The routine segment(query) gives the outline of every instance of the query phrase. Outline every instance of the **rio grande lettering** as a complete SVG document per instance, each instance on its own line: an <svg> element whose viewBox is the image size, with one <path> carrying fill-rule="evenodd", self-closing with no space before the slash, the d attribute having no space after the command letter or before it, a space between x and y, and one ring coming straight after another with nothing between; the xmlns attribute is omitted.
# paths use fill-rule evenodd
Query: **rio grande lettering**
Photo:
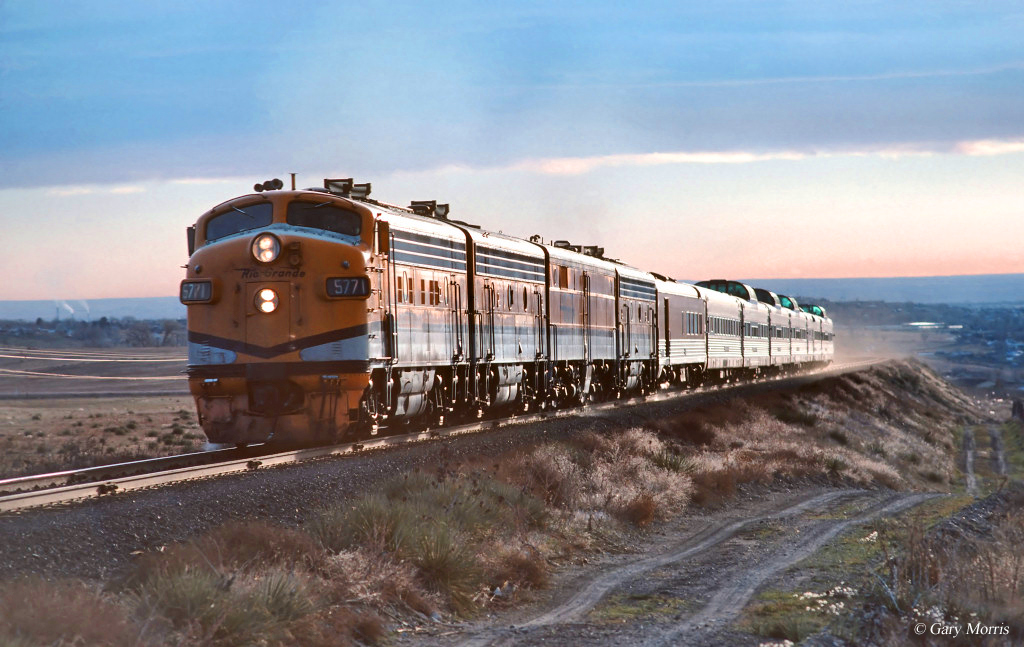
<svg viewBox="0 0 1024 647"><path fill-rule="evenodd" d="M293 278L301 278L305 277L305 272L297 269L288 270L253 268L242 268L240 270L242 279L270 279Z"/></svg>

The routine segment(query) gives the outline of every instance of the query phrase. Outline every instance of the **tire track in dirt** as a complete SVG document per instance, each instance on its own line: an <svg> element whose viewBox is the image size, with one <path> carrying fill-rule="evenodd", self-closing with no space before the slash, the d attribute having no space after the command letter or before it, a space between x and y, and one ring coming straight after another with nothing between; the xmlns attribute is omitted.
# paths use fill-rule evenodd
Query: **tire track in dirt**
<svg viewBox="0 0 1024 647"><path fill-rule="evenodd" d="M976 443L973 431L969 426L964 432L962 454L966 484L967 493L973 496L979 496L979 491L974 466Z"/></svg>
<svg viewBox="0 0 1024 647"><path fill-rule="evenodd" d="M726 628L741 612L758 587L771 577L794 565L818 551L827 543L852 526L869 522L879 517L898 513L941 495L934 493L918 493L914 494L897 494L864 513L842 521L820 523L801 533L794 541L781 546L779 550L764 561L748 569L741 569L737 576L722 583L705 606L683 622L640 643L646 647L660 647L664 645L688 644Z"/></svg>
<svg viewBox="0 0 1024 647"><path fill-rule="evenodd" d="M668 552L633 562L616 569L598 575L568 600L556 607L518 626L519 630L572 622L578 620L598 604L608 591L626 581L639 577L652 570L672 564L717 546L751 525L796 516L803 513L823 510L825 506L841 498L856 497L866 494L865 490L847 489L806 496L794 502L788 501L764 514L733 521L707 525ZM494 644L508 644L510 637L503 630L485 630L483 634L471 638L461 643L461 647L482 647Z"/></svg>
<svg viewBox="0 0 1024 647"><path fill-rule="evenodd" d="M811 514L833 513L843 499L855 501L878 494L866 490L848 489L822 493L814 493L764 509L761 514L706 525L666 552L597 574L566 601L529 620L510 627L489 627L459 643L461 647L483 647L492 645L556 643L564 637L574 643L580 636L573 630L586 625L586 616L612 590L638 580L656 569L673 565L716 549L751 526ZM899 513L940 495L936 493L894 493L875 503L860 513L847 519L821 519L799 529L790 539L780 542L758 561L721 574L724 579L713 588L706 604L687 618L673 624L647 623L642 626L640 635L619 635L618 639L650 647L689 644L705 644L721 631L727 630L759 587L767 580L812 555L845 530L883 516ZM568 629L568 636L559 636L561 625Z"/></svg>
<svg viewBox="0 0 1024 647"><path fill-rule="evenodd" d="M1007 467L1004 443L1001 428L996 425L989 425L988 430L991 447L991 459L993 472L1004 477L1007 473Z"/></svg>

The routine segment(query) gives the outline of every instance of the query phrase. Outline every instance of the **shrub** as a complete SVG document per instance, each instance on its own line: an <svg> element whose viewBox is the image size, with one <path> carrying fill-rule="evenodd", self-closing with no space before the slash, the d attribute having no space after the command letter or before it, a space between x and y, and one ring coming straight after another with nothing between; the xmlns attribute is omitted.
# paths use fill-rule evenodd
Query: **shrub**
<svg viewBox="0 0 1024 647"><path fill-rule="evenodd" d="M547 565L539 551L529 546L530 550L519 550L504 554L491 574L491 579L497 584L503 584L507 582L530 585L535 588L546 588L550 581Z"/></svg>
<svg viewBox="0 0 1024 647"><path fill-rule="evenodd" d="M0 645L65 645L79 644L116 646L136 644L136 631L130 626L125 610L105 595L81 583L63 582L51 583L35 577L2 583L0 587Z"/></svg>
<svg viewBox="0 0 1024 647"><path fill-rule="evenodd" d="M638 495L631 500L623 509L621 514L629 522L637 526L642 526L647 524L654 520L657 507L654 498L650 494L645 492Z"/></svg>
<svg viewBox="0 0 1024 647"><path fill-rule="evenodd" d="M691 473L695 468L695 463L691 458L672 451L668 449L664 449L650 456L652 461L659 468L678 473Z"/></svg>
<svg viewBox="0 0 1024 647"><path fill-rule="evenodd" d="M849 467L845 460L841 457L837 456L830 456L825 459L825 467L829 474L833 476L837 476Z"/></svg>
<svg viewBox="0 0 1024 647"><path fill-rule="evenodd" d="M790 424L801 425L807 427L812 427L816 425L818 421L818 417L813 413L796 408L784 407L775 411L774 414L780 421Z"/></svg>
<svg viewBox="0 0 1024 647"><path fill-rule="evenodd" d="M840 445L845 446L849 444L849 438L843 431L839 430L830 430L827 436Z"/></svg>
<svg viewBox="0 0 1024 647"><path fill-rule="evenodd" d="M260 521L230 522L208 535L197 544L207 554L216 553L219 565L241 568L251 568L282 565L292 567L300 565L315 567L320 564L324 555L312 537L303 532Z"/></svg>
<svg viewBox="0 0 1024 647"><path fill-rule="evenodd" d="M463 614L470 612L475 606L472 599L476 584L479 580L478 564L474 552L451 531L446 524L434 523L427 526L417 545L411 558L427 586L448 596L456 612Z"/></svg>
<svg viewBox="0 0 1024 647"><path fill-rule="evenodd" d="M273 572L258 581L253 595L254 601L276 620L286 622L297 620L313 612L315 607L304 581L292 573Z"/></svg>

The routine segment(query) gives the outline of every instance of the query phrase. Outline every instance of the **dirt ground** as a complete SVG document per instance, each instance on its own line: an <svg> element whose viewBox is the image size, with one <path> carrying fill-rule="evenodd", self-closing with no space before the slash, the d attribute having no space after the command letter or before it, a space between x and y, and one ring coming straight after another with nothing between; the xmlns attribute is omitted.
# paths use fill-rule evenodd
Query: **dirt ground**
<svg viewBox="0 0 1024 647"><path fill-rule="evenodd" d="M200 449L206 440L196 421L193 400L188 396L151 396L147 397L99 397L56 399L0 399L0 478L4 478L141 458L183 453Z"/></svg>
<svg viewBox="0 0 1024 647"><path fill-rule="evenodd" d="M0 478L190 451L200 448L206 440L195 423L194 403L188 395L185 374L186 359L182 348L102 349L32 349L0 347Z"/></svg>

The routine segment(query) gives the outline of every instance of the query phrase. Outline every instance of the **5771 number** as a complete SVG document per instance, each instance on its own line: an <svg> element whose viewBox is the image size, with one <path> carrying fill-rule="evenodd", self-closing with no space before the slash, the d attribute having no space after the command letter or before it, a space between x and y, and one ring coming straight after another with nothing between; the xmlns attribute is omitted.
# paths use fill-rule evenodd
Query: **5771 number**
<svg viewBox="0 0 1024 647"><path fill-rule="evenodd" d="M328 278L326 286L328 296L335 297L345 297L368 296L370 289L369 280L365 277L346 277L342 278Z"/></svg>

